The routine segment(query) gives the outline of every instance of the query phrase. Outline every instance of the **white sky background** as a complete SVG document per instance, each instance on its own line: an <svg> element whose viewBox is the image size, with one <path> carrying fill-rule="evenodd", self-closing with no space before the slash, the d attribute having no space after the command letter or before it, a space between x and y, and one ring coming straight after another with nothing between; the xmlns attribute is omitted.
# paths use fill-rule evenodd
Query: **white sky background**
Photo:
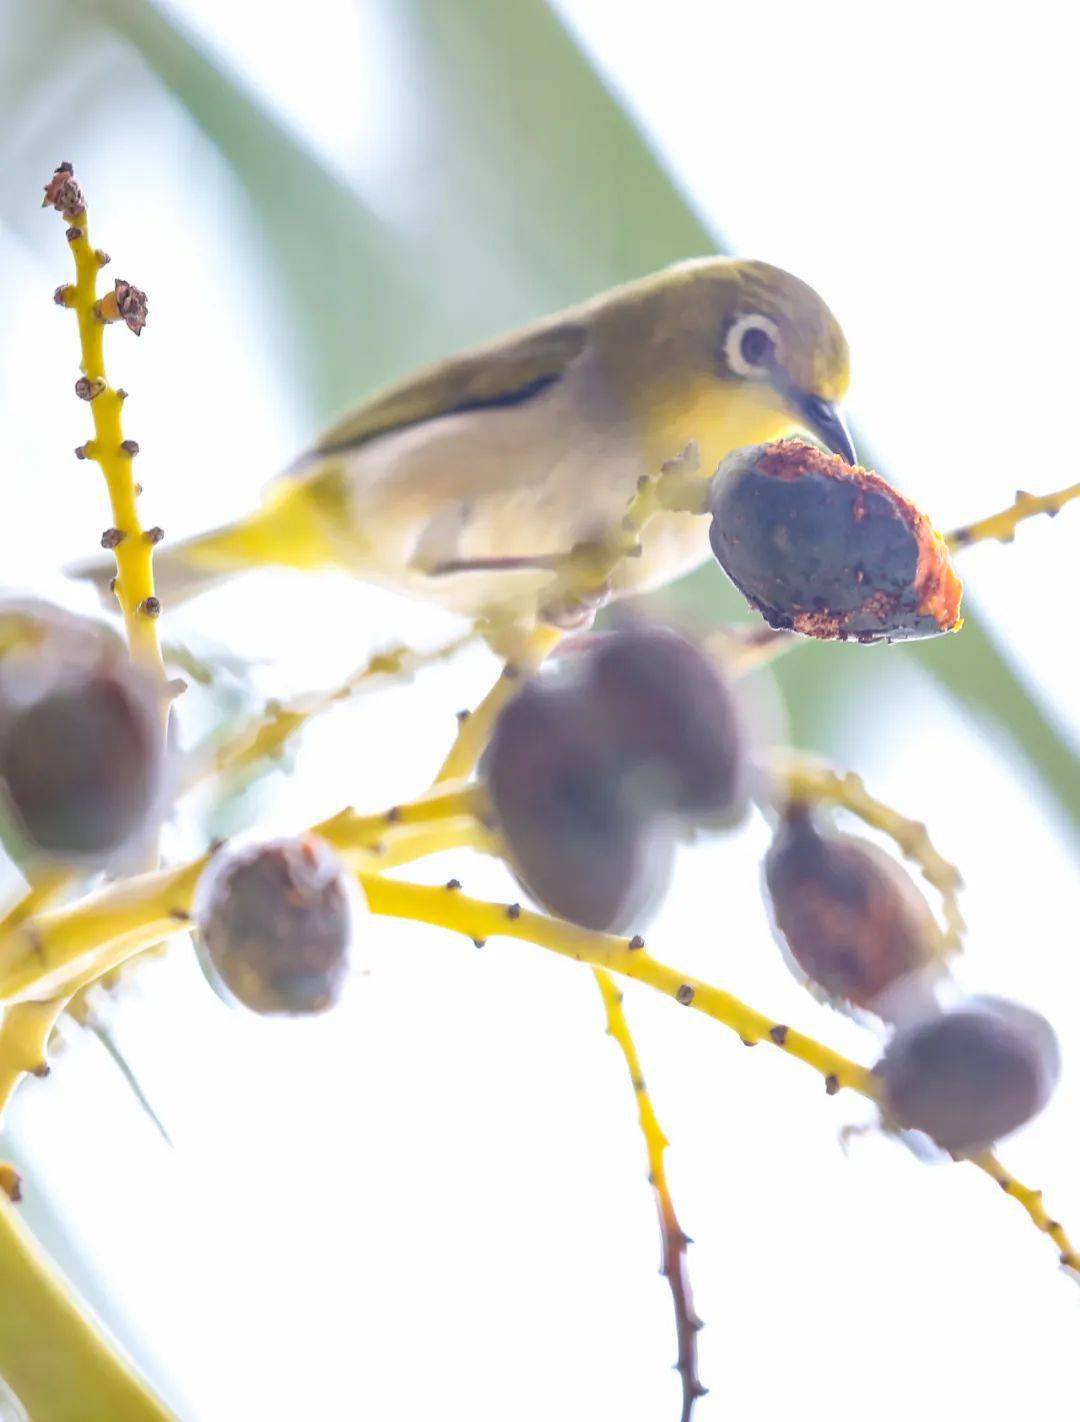
<svg viewBox="0 0 1080 1422"><path fill-rule="evenodd" d="M380 923L363 932L353 989L337 1014L310 1024L268 1024L232 1015L209 994L185 953L143 973L116 1029L177 1141L169 1153L145 1126L92 1042L76 1041L47 1084L30 1083L11 1116L18 1143L85 1256L122 1303L140 1354L196 1422L332 1417L659 1421L677 1415L673 1335L630 1093L588 977L528 946L492 943L482 954L437 932ZM698 207L735 245L806 275L838 309L857 353L856 416L876 447L942 526L1077 476L1058 446L1074 406L1080 305L1071 178L1076 117L1068 44L1049 6L1029 5L1006 22L980 7L906 6L894 23L876 6L561 3ZM1019 1212L973 1171L919 1167L896 1145L868 1139L843 1158L835 1131L864 1113L776 1052L747 1052L716 1026L638 991L626 1000L672 1150L669 1160L705 1328L699 1422L798 1405L845 1422L865 1417L1058 1415L1072 1391L1080 1299ZM94 173L94 206L131 273L151 290L153 323L141 341L112 341L117 378L130 389L129 431L142 442L147 516L176 533L221 519L221 468L252 491L296 449L304 419L274 382L274 330L263 323L258 249L242 246L247 215L213 151L147 76L101 117L115 163ZM1054 1108L1003 1155L1048 1190L1051 1207L1079 1232L1077 949L1080 883L1046 807L929 688L873 715L885 733L872 745L850 706L852 760L880 793L925 819L965 871L972 946L962 974L977 989L1010 992L1052 1014L1063 1035L1067 1076ZM0 226L7 339L0 345L0 401L12 468L2 549L5 582L43 587L40 549L19 530L49 518L58 562L79 556L102 521L100 489L66 452L84 437L85 410L58 397L74 377L73 334L48 302L67 262L58 223L51 248ZM392 207L392 176L361 136L381 123L407 145L408 119L381 78L396 56L391 8L312 0L302 8L173 0L319 151ZM306 741L295 778L267 782L263 824L289 830L349 799L374 808L419 789L437 761L457 707L477 700L491 669L479 655L330 720ZM769 942L756 887L764 830L755 825L733 840L684 853L668 907L649 936L656 951L868 1060L872 1039L802 995ZM259 674L267 688L329 684L372 646L400 637L437 641L444 621L370 591L333 585L352 643L312 636L326 590L268 577L196 604L179 626L276 660ZM1076 725L1073 636L1045 607L1068 607L1079 540L1075 514L1026 527L1013 548L975 550L964 573L1063 716ZM52 114L18 114L3 153L21 151L31 204L40 167L68 153L72 94L60 88ZM230 396L177 423L176 398L210 350L228 353ZM435 883L457 872L472 892L511 896L499 867L455 858L422 869Z"/></svg>

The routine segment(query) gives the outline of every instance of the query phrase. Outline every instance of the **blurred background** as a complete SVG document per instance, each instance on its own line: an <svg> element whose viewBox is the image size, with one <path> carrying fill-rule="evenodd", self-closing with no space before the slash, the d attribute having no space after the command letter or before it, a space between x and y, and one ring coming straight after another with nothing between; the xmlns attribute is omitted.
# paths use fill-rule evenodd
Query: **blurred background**
<svg viewBox="0 0 1080 1422"><path fill-rule="evenodd" d="M788 266L820 290L845 325L856 360L852 410L859 449L945 528L1078 477L1061 432L1075 404L1079 232L1071 186L1077 95L1059 7L822 4L499 0L309 0L301 7L221 0L0 0L0 415L5 440L0 582L80 604L58 569L94 549L108 518L98 469L72 459L88 419L75 397L76 335L50 298L70 271L60 221L37 204L55 163L71 160L89 196L93 238L151 298L143 340L109 339L110 375L130 391L126 431L142 445L143 516L175 538L239 514L326 420L362 392L416 365L676 259L721 250ZM473 1421L677 1417L674 1336L631 1094L591 982L537 949L494 941L484 953L438 932L378 921L362 931L351 993L328 1019L286 1024L241 1018L212 996L184 944L140 971L109 1011L112 1030L174 1138L165 1146L92 1036L73 1034L50 1079L23 1084L2 1145L27 1175L26 1217L184 1419L421 1418L465 1408ZM843 1156L836 1132L868 1113L777 1053L748 1054L716 1025L630 990L626 1005L672 1148L670 1169L702 1317L700 1422L763 1406L852 1419L976 1408L984 1417L1055 1414L1073 1389L1078 1296L1020 1212L975 1171L920 1167L898 1144L869 1136ZM968 621L961 636L918 647L806 647L776 668L793 740L863 774L871 790L927 824L967 879L965 985L1016 996L1049 1014L1064 1040L1064 1085L1046 1115L1002 1152L1021 1177L1046 1187L1051 1212L1080 1228L1080 1014L1076 646L1071 614L1080 519L1071 512L964 555ZM400 639L430 647L455 631L452 618L340 579L264 574L219 590L162 622L167 639L248 665L185 711L189 744L223 706L331 685L373 649ZM208 828L292 830L346 802L373 809L421 790L495 666L480 650L319 721L287 767L169 829L170 852L187 852ZM657 952L869 1062L874 1037L804 995L773 948L760 900L759 863L768 837L763 823L687 851L650 943ZM715 566L670 591L666 610L707 625L747 614ZM473 893L510 894L505 870L461 854L417 869L434 883L456 873Z"/></svg>

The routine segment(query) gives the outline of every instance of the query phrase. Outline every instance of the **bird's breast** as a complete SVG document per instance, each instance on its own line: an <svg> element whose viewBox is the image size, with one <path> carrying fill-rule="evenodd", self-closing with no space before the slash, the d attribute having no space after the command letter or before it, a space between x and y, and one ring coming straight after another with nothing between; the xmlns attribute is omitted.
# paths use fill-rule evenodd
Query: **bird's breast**
<svg viewBox="0 0 1080 1422"><path fill-rule="evenodd" d="M596 363L583 360L536 397L516 405L454 413L378 437L339 459L346 486L350 528L343 531L343 546L356 571L470 613L488 607L504 593L515 598L538 581L532 574L463 572L447 576L430 576L441 564L559 554L580 541L601 535L618 523L642 473L653 471L695 439L701 450L703 472L712 469L736 445L771 438L777 419L714 380L686 384L667 399L644 406L632 392L617 393ZM625 593L663 584L700 563L709 552L704 518L662 514L650 522L643 538L643 554L619 571L616 590Z"/></svg>

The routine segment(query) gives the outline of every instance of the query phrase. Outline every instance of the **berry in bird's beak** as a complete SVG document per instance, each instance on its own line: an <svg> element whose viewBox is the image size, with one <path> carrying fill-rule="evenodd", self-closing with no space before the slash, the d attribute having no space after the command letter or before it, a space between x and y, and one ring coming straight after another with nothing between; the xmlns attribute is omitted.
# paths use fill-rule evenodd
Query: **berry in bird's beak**
<svg viewBox="0 0 1080 1422"><path fill-rule="evenodd" d="M878 476L798 440L785 440L736 450L721 463L712 484L710 539L714 554L726 573L771 626L818 638L867 642L916 639L958 629L962 585L954 573L945 543L918 509Z"/></svg>

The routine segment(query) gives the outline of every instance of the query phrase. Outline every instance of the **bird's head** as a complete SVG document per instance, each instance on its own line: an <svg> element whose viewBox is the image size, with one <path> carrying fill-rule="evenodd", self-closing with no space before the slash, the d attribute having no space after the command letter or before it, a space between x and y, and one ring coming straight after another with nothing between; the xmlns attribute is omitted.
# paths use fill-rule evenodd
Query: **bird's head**
<svg viewBox="0 0 1080 1422"><path fill-rule="evenodd" d="M613 338L623 352L636 349L637 377L656 392L666 425L680 406L692 406L692 419L708 423L711 413L728 446L765 440L800 429L852 463L856 462L854 447L837 408L849 382L849 349L838 321L819 296L805 282L765 262L708 257L683 263L627 288L610 311ZM703 439L691 429L687 437ZM710 443L707 428L702 443Z"/></svg>
<svg viewBox="0 0 1080 1422"><path fill-rule="evenodd" d="M724 379L759 383L767 397L831 450L853 464L857 462L854 447L837 408L849 383L849 354L846 340L834 315L812 288L794 276L763 262L733 262L736 281L726 289L733 298L725 311L720 356Z"/></svg>

